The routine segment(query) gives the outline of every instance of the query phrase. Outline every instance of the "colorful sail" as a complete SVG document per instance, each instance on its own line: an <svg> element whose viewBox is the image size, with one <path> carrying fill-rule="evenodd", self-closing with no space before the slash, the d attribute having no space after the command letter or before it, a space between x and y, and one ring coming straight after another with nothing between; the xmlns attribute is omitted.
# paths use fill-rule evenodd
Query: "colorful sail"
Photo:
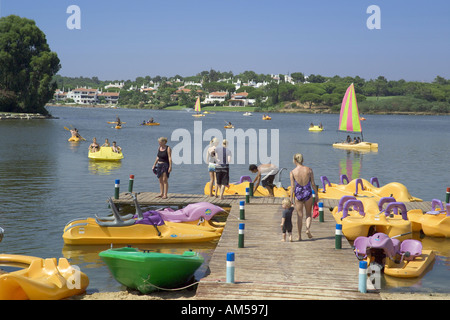
<svg viewBox="0 0 450 320"><path fill-rule="evenodd" d="M201 112L200 99L200 97L198 97L196 103L195 102L195 106L194 108L196 112Z"/></svg>
<svg viewBox="0 0 450 320"><path fill-rule="evenodd" d="M348 88L343 99L341 107L339 125L339 131L341 131L357 133L362 131L357 103L353 82Z"/></svg>

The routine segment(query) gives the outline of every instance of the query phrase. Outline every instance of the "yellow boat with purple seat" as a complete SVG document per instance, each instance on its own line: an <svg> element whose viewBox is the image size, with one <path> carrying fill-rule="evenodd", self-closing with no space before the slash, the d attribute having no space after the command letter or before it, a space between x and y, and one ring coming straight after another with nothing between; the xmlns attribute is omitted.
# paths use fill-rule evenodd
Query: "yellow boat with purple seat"
<svg viewBox="0 0 450 320"><path fill-rule="evenodd" d="M397 202L392 197L384 198L377 204L375 200L371 199L363 199L359 200L351 196L341 198L339 205L332 210L332 214L336 222L342 225L342 232L348 240L354 240L358 237L363 236L368 236L377 232L381 232L386 234L391 237L399 237L399 239L406 239L411 238L412 230L411 223L408 219L405 203ZM387 203L385 210L382 206Z"/></svg>
<svg viewBox="0 0 450 320"><path fill-rule="evenodd" d="M322 188L319 188L319 195L321 199L340 199L344 196L353 196L359 199L366 198L372 198L378 201L384 197L394 197L397 201L404 202L420 202L423 200L411 195L405 185L398 182L392 182L380 187L377 177L372 177L370 181L360 178L354 179L349 182L346 175L340 175L340 184L331 183L326 176L321 176Z"/></svg>
<svg viewBox="0 0 450 320"><path fill-rule="evenodd" d="M450 203L443 204L441 200L437 199L432 199L432 210L425 212L419 209L418 209L413 212L408 212L408 217L411 221L413 225L413 231L422 231L426 236L439 237L443 237L450 238Z"/></svg>

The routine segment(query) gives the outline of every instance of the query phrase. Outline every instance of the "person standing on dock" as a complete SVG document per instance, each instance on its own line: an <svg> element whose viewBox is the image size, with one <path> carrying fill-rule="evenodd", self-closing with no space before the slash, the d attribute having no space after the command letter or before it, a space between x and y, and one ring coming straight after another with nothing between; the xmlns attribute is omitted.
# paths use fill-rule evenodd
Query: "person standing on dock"
<svg viewBox="0 0 450 320"><path fill-rule="evenodd" d="M319 202L319 195L316 184L315 185L313 170L308 167L303 165L303 158L302 154L298 153L294 155L293 161L296 166L297 167L290 172L291 190L291 199L294 204L295 209L297 213L298 241L302 240L301 235L303 220L303 211L305 208L306 218L306 233L309 238L313 238L310 229L311 228L313 199L312 194L314 189L316 196L316 201Z"/></svg>
<svg viewBox="0 0 450 320"><path fill-rule="evenodd" d="M172 163L171 148L166 145L168 139L164 137L160 137L158 140L159 144L157 156L154 163L152 170L157 176L159 180L161 193L158 197L165 199L167 198L168 189L169 185L168 184L168 180L170 173L172 169Z"/></svg>
<svg viewBox="0 0 450 320"><path fill-rule="evenodd" d="M216 188L220 190L220 199L222 200L224 199L223 195L225 187L229 185L229 164L231 161L231 151L227 147L228 142L225 138L222 143L222 147L217 147L215 151L216 152L217 162L215 170L216 170Z"/></svg>
<svg viewBox="0 0 450 320"><path fill-rule="evenodd" d="M207 151L208 173L209 171L210 181L209 189L210 193L210 196L213 197L213 190L214 184L216 181L216 173L215 171L217 159L216 150L218 143L218 139L214 137L210 142L210 146ZM217 198L218 188L216 184L215 193L215 195Z"/></svg>
<svg viewBox="0 0 450 320"><path fill-rule="evenodd" d="M286 240L286 232L288 233L289 237L289 242L292 242L292 213L294 209L290 200L291 199L285 198L287 199L283 199L282 204L282 210L283 208L281 224L282 234L282 241L285 242Z"/></svg>

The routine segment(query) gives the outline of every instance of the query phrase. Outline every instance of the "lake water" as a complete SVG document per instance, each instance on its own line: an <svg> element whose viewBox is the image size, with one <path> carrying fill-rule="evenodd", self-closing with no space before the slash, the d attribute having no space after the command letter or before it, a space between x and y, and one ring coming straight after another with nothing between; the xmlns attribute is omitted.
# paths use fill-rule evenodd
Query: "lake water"
<svg viewBox="0 0 450 320"><path fill-rule="evenodd" d="M106 202L107 198L114 195L114 180L121 179L121 191L127 190L129 175L135 174L134 191L159 191L159 184L151 169L158 148L157 137L164 136L169 138L168 145L180 148L181 141L171 141L172 134L184 134L183 139L191 139L192 148L178 152L178 159L184 159L184 163L175 165L169 180L169 193L201 193L208 178L206 164L196 164L198 151L208 146L209 133L225 135L224 121L230 121L238 128L254 133L259 147L246 143L245 154L235 150L241 156L231 168L231 181L237 181L243 175L249 175L248 166L253 160L262 161L267 157L279 162L279 166L292 170L292 156L298 152L304 154L304 164L313 168L317 185L322 174L337 184L340 173L369 180L373 176L377 177L382 185L395 181L403 183L414 196L430 202L434 197L445 201L445 191L450 185L450 173L448 161L450 157L449 116L367 115L362 123L365 141L379 143L379 152L357 153L332 148L331 143L344 139L345 135L336 132L339 114L272 114L272 121L263 121L260 112L246 118L242 113L220 112L196 119L187 111L167 111L57 107L47 107L56 120L14 120L0 121L0 178L2 190L0 194L0 225L5 231L5 236L0 245L0 252L45 257L67 257L91 278L88 291L119 291L123 287L116 282L98 256L98 252L108 247L102 246L65 246L62 237L63 225L75 218L110 214ZM450 260L450 240L425 237L423 244L437 250L438 255L432 269L422 278L408 281L395 279L384 283L384 290L395 291L450 292L449 264ZM94 135L102 145L106 137L123 148L125 157L121 163L98 163L90 161L87 156L88 146ZM186 249L197 250L208 259L213 250L212 245L191 245L181 246L148 246L161 251L179 253ZM70 133L63 128L74 126L88 142L68 143ZM317 133L307 131L311 122L323 124L325 131ZM117 115L126 123L120 131L106 121L115 121ZM143 120L152 116L161 126L140 126ZM289 185L288 173L282 175L283 186ZM265 151L264 132L269 140ZM278 135L274 144L269 141ZM209 130L217 129L216 133Z"/></svg>

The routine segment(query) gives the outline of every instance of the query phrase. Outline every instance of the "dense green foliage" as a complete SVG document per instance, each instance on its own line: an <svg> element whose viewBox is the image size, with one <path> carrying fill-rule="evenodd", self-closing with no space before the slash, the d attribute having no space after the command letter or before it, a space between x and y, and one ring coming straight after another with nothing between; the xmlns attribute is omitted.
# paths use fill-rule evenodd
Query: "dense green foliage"
<svg viewBox="0 0 450 320"><path fill-rule="evenodd" d="M300 109L319 107L337 112L347 87L354 82L361 113L394 112L405 112L450 113L450 81L438 76L430 83L400 80L391 82L381 75L375 79L366 80L358 76L354 77L328 77L313 74L306 76L300 72L291 73L291 81L287 82L284 76L274 77L249 71L236 75L231 72L221 72L212 70L203 71L194 76L184 77L177 75L173 77L154 76L139 77L134 80L123 80L101 81L96 77L90 78L71 78L59 76L55 77L59 88L65 87L65 89L81 86L100 88L112 82L124 82L124 87L120 91L120 104L124 106L130 106L159 109L177 105L189 107L193 106L198 95L203 98L209 93L215 91L222 91L235 92L235 82L240 82L241 86L236 92L247 91L249 99L256 99L256 106L260 111L267 110L273 111L283 107ZM129 88L139 88L143 85L151 86L160 84L153 94L146 94ZM189 92L181 92L177 89L185 84L184 88L192 90ZM263 84L255 88L256 83ZM252 81L252 85L247 84Z"/></svg>
<svg viewBox="0 0 450 320"><path fill-rule="evenodd" d="M45 34L36 26L34 21L13 15L0 18L0 111L13 112L23 112L48 114L44 106L53 96L56 86L53 77L60 68L60 62L56 54L50 50L46 40Z"/></svg>

